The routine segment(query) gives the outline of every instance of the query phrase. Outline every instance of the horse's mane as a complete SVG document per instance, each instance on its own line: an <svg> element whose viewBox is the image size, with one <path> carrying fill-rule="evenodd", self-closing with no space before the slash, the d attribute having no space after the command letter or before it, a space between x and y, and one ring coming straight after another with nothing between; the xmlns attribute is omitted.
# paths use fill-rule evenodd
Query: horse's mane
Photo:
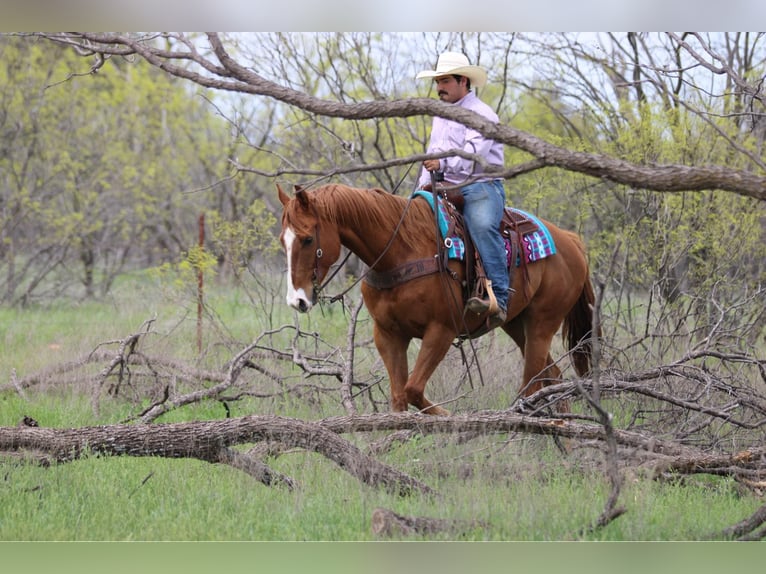
<svg viewBox="0 0 766 574"><path fill-rule="evenodd" d="M337 184L329 184L313 190L312 195L317 211L322 217L335 224L342 223L362 229L366 227L371 230L382 229L390 233L398 226L406 207L408 212L404 223L399 227L398 236L410 248L422 243L424 237L433 237L435 223L433 218L427 216L430 210L425 202L417 201L408 202L407 198L394 195L378 188L363 189Z"/></svg>

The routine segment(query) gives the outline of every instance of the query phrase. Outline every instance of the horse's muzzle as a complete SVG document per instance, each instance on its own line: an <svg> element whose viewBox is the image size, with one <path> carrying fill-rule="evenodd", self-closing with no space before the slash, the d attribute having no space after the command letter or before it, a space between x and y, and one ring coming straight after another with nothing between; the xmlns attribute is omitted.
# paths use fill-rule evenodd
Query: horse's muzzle
<svg viewBox="0 0 766 574"><path fill-rule="evenodd" d="M301 289L296 291L290 290L286 299L287 305L302 313L308 313L313 306L315 301L309 299L306 293Z"/></svg>

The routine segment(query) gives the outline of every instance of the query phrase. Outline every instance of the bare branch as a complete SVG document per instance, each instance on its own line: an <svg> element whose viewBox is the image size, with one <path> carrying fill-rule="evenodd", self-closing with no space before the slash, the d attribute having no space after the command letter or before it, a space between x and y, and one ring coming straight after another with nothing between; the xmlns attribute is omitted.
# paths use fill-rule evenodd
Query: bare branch
<svg viewBox="0 0 766 574"><path fill-rule="evenodd" d="M207 39L219 63L215 63L196 52L168 50L155 46L152 38L131 35L82 33L78 34L40 34L52 40L92 51L119 55L137 54L151 64L173 75L213 89L265 96L322 116L359 120L379 118L425 116L439 116L463 123L488 137L525 151L548 166L553 166L641 189L669 192L721 189L762 200L766 199L766 177L751 172L732 169L724 166L641 165L609 156L568 150L506 125L496 124L469 110L428 98L415 98L385 101L371 101L349 104L317 98L272 82L234 60L217 34L209 32ZM176 62L190 62L199 65L205 73L200 73Z"/></svg>

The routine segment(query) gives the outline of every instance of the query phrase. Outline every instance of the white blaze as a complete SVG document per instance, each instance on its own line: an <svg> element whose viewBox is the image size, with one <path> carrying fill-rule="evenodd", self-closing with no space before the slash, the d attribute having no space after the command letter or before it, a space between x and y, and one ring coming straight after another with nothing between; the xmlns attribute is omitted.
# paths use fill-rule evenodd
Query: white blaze
<svg viewBox="0 0 766 574"><path fill-rule="evenodd" d="M292 262L292 249L296 236L292 229L288 227L285 231L283 236L287 258L287 290L286 301L289 306L300 310L300 304L302 300L307 311L312 305L311 301L302 288L296 290L292 282L291 266Z"/></svg>

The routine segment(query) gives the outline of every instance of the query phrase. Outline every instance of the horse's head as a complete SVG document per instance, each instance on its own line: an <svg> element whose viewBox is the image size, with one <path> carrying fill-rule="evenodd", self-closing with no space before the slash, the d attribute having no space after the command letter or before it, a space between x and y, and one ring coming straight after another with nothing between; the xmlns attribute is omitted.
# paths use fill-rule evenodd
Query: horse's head
<svg viewBox="0 0 766 574"><path fill-rule="evenodd" d="M279 199L283 205L282 224L280 239L286 254L287 262L287 304L301 312L308 312L315 303L323 282L331 266L340 256L340 239L337 226L322 218L315 199L305 190L296 185L294 199L287 195L278 184Z"/></svg>

